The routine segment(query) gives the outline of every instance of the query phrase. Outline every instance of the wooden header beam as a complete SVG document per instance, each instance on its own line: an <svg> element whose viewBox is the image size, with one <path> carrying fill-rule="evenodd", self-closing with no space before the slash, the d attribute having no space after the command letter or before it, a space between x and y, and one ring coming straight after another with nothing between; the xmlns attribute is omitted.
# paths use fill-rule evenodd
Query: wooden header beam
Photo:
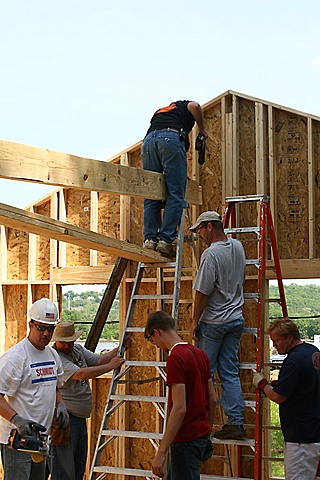
<svg viewBox="0 0 320 480"><path fill-rule="evenodd" d="M125 241L119 240L85 229L38 214L33 213L14 207L0 203L0 223L9 227L27 232L52 238L56 240L115 255L119 257L126 258L130 260L146 262L167 262L168 260L163 257L157 252L145 249L134 244Z"/></svg>
<svg viewBox="0 0 320 480"><path fill-rule="evenodd" d="M141 169L77 156L40 148L0 140L0 177L13 180L32 182L61 187L83 189L94 191L106 191L125 195L129 195L157 200L166 200L166 189L163 174L147 171ZM188 180L185 200L191 204L202 205L202 189L195 180Z"/></svg>

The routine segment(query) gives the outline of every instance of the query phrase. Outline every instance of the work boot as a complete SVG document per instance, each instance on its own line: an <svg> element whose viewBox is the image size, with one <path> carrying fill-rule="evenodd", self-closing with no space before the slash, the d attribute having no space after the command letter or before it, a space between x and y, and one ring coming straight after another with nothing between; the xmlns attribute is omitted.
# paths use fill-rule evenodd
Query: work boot
<svg viewBox="0 0 320 480"><path fill-rule="evenodd" d="M214 437L221 440L226 440L231 439L238 440L245 439L246 437L246 433L244 429L243 425L239 425L225 424L220 431L218 431L214 433Z"/></svg>
<svg viewBox="0 0 320 480"><path fill-rule="evenodd" d="M160 253L164 256L170 258L175 257L176 255L175 249L173 247L172 243L168 243L163 240L159 240L159 241L156 247L156 251Z"/></svg>
<svg viewBox="0 0 320 480"><path fill-rule="evenodd" d="M151 239L146 239L143 244L143 248L152 250L156 250L157 242Z"/></svg>

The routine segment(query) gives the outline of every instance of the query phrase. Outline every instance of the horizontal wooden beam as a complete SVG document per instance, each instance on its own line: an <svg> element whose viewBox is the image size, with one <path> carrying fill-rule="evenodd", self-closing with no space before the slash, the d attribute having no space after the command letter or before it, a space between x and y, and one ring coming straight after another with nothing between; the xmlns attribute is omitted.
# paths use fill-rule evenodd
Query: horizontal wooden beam
<svg viewBox="0 0 320 480"><path fill-rule="evenodd" d="M114 266L112 265L104 265L102 266L88 266L58 267L53 267L52 272L52 282L55 284L67 285L86 284L107 284L108 282Z"/></svg>
<svg viewBox="0 0 320 480"><path fill-rule="evenodd" d="M163 174L117 164L91 159L26 145L0 140L0 177L9 179L70 188L84 189L92 191L104 191L159 200L166 200L166 189ZM188 180L185 200L189 203L202 205L202 189L195 180Z"/></svg>
<svg viewBox="0 0 320 480"><path fill-rule="evenodd" d="M320 258L315 258L313 259L291 259L281 260L280 262L283 279L315 279L320 278ZM267 269L267 279L276 279L275 271ZM267 264L271 264L268 261Z"/></svg>
<svg viewBox="0 0 320 480"><path fill-rule="evenodd" d="M125 241L119 240L85 229L38 214L33 213L8 205L0 203L0 224L23 231L52 238L56 240L107 253L131 260L146 262L163 262L165 258L155 251L145 249L134 244Z"/></svg>

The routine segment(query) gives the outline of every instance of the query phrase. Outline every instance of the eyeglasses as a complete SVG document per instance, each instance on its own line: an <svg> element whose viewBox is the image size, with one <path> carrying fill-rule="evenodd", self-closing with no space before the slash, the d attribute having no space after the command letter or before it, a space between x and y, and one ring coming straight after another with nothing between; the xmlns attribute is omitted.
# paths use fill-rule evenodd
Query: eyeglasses
<svg viewBox="0 0 320 480"><path fill-rule="evenodd" d="M54 331L55 327L55 325L50 326L46 326L37 324L33 321L30 322L35 326L36 330L42 333L46 331L46 330L50 333L52 333Z"/></svg>
<svg viewBox="0 0 320 480"><path fill-rule="evenodd" d="M145 334L146 339L151 342L152 342L152 338L154 335L154 330L149 334Z"/></svg>
<svg viewBox="0 0 320 480"><path fill-rule="evenodd" d="M196 234L199 235L200 230L203 228L207 228L207 224L203 224L199 226L196 231Z"/></svg>

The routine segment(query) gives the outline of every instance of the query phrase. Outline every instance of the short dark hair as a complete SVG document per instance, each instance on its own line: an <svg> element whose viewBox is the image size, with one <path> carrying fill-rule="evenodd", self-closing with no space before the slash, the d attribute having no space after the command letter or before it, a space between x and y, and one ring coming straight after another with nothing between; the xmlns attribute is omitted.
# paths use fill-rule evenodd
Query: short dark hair
<svg viewBox="0 0 320 480"><path fill-rule="evenodd" d="M219 221L213 220L215 221L210 221L206 222L206 224L210 223L213 227L215 229L220 231L224 231L224 229L223 225L221 221Z"/></svg>
<svg viewBox="0 0 320 480"><path fill-rule="evenodd" d="M299 330L297 326L289 317L284 317L286 318L278 318L271 323L267 330L268 334L269 334L276 330L279 335L286 338L291 335L295 340L299 340L301 339Z"/></svg>
<svg viewBox="0 0 320 480"><path fill-rule="evenodd" d="M159 329L167 332L171 330L176 330L175 322L173 318L167 313L163 311L155 311L148 316L145 328L144 335L146 339L155 329Z"/></svg>

